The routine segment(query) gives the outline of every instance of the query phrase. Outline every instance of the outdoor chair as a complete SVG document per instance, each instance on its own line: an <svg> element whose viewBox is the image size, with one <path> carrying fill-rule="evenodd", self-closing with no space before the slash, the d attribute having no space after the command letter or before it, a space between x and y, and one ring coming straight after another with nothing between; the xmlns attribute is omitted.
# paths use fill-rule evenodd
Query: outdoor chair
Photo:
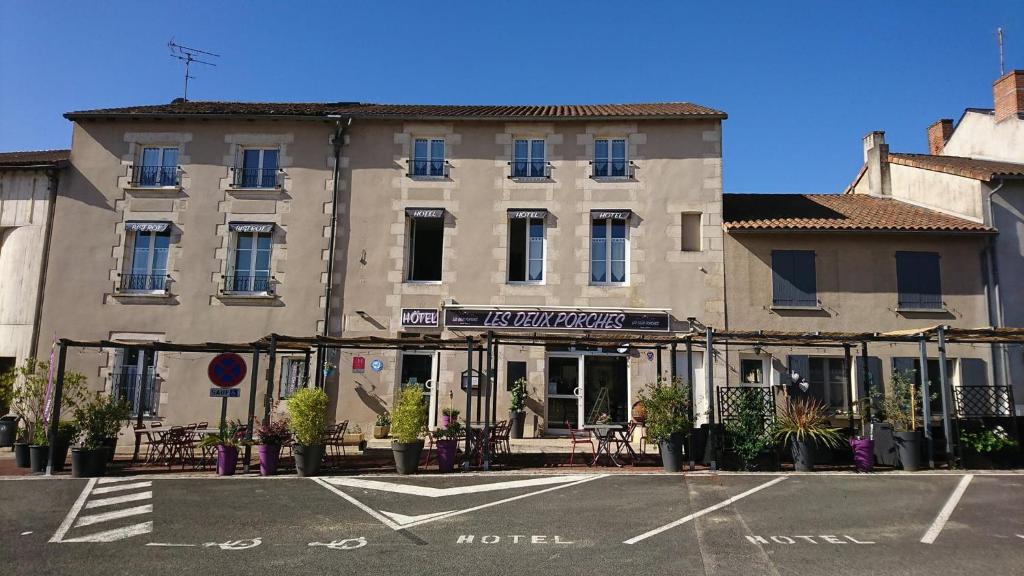
<svg viewBox="0 0 1024 576"><path fill-rule="evenodd" d="M495 454L511 455L510 443L511 422L507 420L502 420L496 425L493 443Z"/></svg>
<svg viewBox="0 0 1024 576"><path fill-rule="evenodd" d="M592 459L596 457L596 448L593 442L593 437L590 429L574 429L567 419L565 423L567 429L569 430L571 443L571 451L568 465L572 467L577 445L589 445L591 449ZM588 467L591 464L587 463Z"/></svg>
<svg viewBox="0 0 1024 576"><path fill-rule="evenodd" d="M326 436L326 444L325 457L333 461L335 465L340 464L341 458L345 453L343 443L348 424L348 419L340 423L329 427Z"/></svg>
<svg viewBox="0 0 1024 576"><path fill-rule="evenodd" d="M134 432L136 445L141 448L142 441L145 440L146 446L146 454L143 461L148 461L153 448L153 439L145 424L133 424L133 430ZM136 449L134 453L131 462L133 464L137 463L140 450Z"/></svg>
<svg viewBox="0 0 1024 576"><path fill-rule="evenodd" d="M630 441L638 425L636 421L631 420L628 424L627 427L622 436L613 436L610 442L615 445L615 457L618 457L625 448L630 455L631 463L634 467L636 464L636 454L631 450Z"/></svg>
<svg viewBox="0 0 1024 576"><path fill-rule="evenodd" d="M423 460L420 466L425 466L429 463L432 450L434 446L435 440L433 432L428 430L426 433L426 448Z"/></svg>

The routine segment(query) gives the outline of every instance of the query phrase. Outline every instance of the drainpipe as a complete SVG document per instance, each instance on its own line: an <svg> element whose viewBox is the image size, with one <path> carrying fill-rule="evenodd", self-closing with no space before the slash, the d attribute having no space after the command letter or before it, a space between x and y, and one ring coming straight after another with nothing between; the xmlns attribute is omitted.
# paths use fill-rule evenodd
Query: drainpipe
<svg viewBox="0 0 1024 576"><path fill-rule="evenodd" d="M340 190L341 164L341 153L344 142L344 135L347 128L352 122L352 118L343 119L341 116L327 116L336 119L335 131L332 140L334 151L334 161L330 227L327 274L326 299L322 336L328 336L329 332L333 283L336 237L337 208Z"/></svg>
<svg viewBox="0 0 1024 576"><path fill-rule="evenodd" d="M1004 326L999 280L998 260L995 253L996 249L995 238L990 235L985 249L987 269L987 282L989 289L989 318L991 326L999 328ZM999 344L993 344L993 365L999 367L1000 376L999 383L1006 386L1012 385L1008 382L1009 376L1009 365L1005 348ZM994 196L999 193L1005 184L1005 180L1001 178L998 185L987 193L987 200L985 204L987 224L995 229L994 214L992 204ZM1012 411L1017 408L1011 407Z"/></svg>
<svg viewBox="0 0 1024 576"><path fill-rule="evenodd" d="M44 296L53 229L53 223L60 179L60 167L55 167L48 171L50 187L49 194L49 202L45 224L46 228L42 252L36 302L34 313L32 333L29 352L29 357L36 357L38 352L38 342L40 335Z"/></svg>

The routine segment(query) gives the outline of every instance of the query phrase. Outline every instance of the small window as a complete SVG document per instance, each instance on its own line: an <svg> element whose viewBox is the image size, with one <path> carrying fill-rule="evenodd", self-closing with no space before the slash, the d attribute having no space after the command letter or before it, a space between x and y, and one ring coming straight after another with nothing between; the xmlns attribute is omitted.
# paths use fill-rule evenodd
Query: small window
<svg viewBox="0 0 1024 576"><path fill-rule="evenodd" d="M506 380L506 390L511 391L516 381L527 378L527 362L523 361L507 361Z"/></svg>
<svg viewBox="0 0 1024 576"><path fill-rule="evenodd" d="M166 290L167 265L170 234L169 230L165 229L161 231L145 230L138 230L132 233L132 245L131 258L128 268L128 273L122 274L120 288L122 292L162 292Z"/></svg>
<svg viewBox="0 0 1024 576"><path fill-rule="evenodd" d="M308 367L304 358L285 358L281 369L278 393L279 399L285 399L289 398L299 389L308 386Z"/></svg>
<svg viewBox="0 0 1024 576"><path fill-rule="evenodd" d="M445 141L442 139L431 139L419 138L414 140L414 150L411 175L416 176L445 177Z"/></svg>
<svg viewBox="0 0 1024 576"><path fill-rule="evenodd" d="M596 139L595 144L595 156L593 164L593 177L627 177L627 148L625 139Z"/></svg>
<svg viewBox="0 0 1024 576"><path fill-rule="evenodd" d="M226 284L226 291L235 293L250 294L271 294L273 289L270 269L272 246L272 232L250 231L236 231L231 273L228 277Z"/></svg>
<svg viewBox="0 0 1024 576"><path fill-rule="evenodd" d="M242 160L240 168L236 172L236 185L242 188L274 188L278 186L279 159L279 151L275 149L244 149L242 153Z"/></svg>
<svg viewBox="0 0 1024 576"><path fill-rule="evenodd" d="M760 385L765 383L764 374L764 362L760 359L740 359L740 371L741 383L749 385Z"/></svg>
<svg viewBox="0 0 1024 576"><path fill-rule="evenodd" d="M681 218L681 232L682 238L681 251L702 251L702 217L701 213L682 213Z"/></svg>
<svg viewBox="0 0 1024 576"><path fill-rule="evenodd" d="M540 218L516 218L509 221L509 271L508 276L509 282L543 282L544 260L544 220Z"/></svg>
<svg viewBox="0 0 1024 576"><path fill-rule="evenodd" d="M815 251L774 250L772 254L773 292L773 306L784 307L817 307L816 287Z"/></svg>
<svg viewBox="0 0 1024 576"><path fill-rule="evenodd" d="M436 282L441 281L442 269L443 238L444 222L443 218L428 217L430 218L410 217L409 222L409 236L410 240L409 253L408 280L415 282Z"/></svg>
<svg viewBox="0 0 1024 576"><path fill-rule="evenodd" d="M592 221L591 262L591 282L595 284L625 284L627 280L627 232L628 228L626 219L612 218L606 219L596 219Z"/></svg>
<svg viewBox="0 0 1024 576"><path fill-rule="evenodd" d="M177 185L178 159L178 147L145 147L142 152L140 165L133 167L133 184L141 187L161 187Z"/></svg>
<svg viewBox="0 0 1024 576"><path fill-rule="evenodd" d="M846 410L847 404L847 398L848 386L844 360L840 358L833 358L811 357L809 361L808 388L807 395L817 399L823 404L834 409Z"/></svg>
<svg viewBox="0 0 1024 576"><path fill-rule="evenodd" d="M898 308L904 309L933 310L943 309L939 262L939 254L931 252L896 252L897 266Z"/></svg>
<svg viewBox="0 0 1024 576"><path fill-rule="evenodd" d="M547 176L547 167L545 151L545 141L541 139L515 139L514 144L513 157L511 174L513 178L542 178Z"/></svg>

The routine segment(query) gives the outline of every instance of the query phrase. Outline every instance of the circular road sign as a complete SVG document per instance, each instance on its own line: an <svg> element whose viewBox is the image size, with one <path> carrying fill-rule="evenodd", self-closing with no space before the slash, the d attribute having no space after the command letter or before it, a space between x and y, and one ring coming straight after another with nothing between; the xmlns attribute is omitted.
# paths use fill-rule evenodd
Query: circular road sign
<svg viewBox="0 0 1024 576"><path fill-rule="evenodd" d="M221 353L214 357L209 364L208 369L208 376L211 382L218 387L229 388L236 386L245 378L247 370L246 364L243 358L237 354L233 353Z"/></svg>

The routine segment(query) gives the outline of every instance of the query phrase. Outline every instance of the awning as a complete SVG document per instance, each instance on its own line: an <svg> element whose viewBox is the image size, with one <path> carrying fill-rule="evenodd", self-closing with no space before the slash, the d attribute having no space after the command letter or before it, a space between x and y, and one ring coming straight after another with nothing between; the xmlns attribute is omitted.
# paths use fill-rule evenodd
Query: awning
<svg viewBox="0 0 1024 576"><path fill-rule="evenodd" d="M631 210L601 209L593 209L591 212L591 219L594 220L615 219L628 220L633 214Z"/></svg>
<svg viewBox="0 0 1024 576"><path fill-rule="evenodd" d="M163 232L168 230L171 222L163 221L130 221L125 223L125 231L144 232Z"/></svg>
<svg viewBox="0 0 1024 576"><path fill-rule="evenodd" d="M406 214L410 218L433 219L442 218L444 217L445 209L441 208L405 208Z"/></svg>
<svg viewBox="0 0 1024 576"><path fill-rule="evenodd" d="M507 212L509 219L542 219L546 218L548 211L545 209L519 209L509 208Z"/></svg>
<svg viewBox="0 0 1024 576"><path fill-rule="evenodd" d="M274 224L272 223L244 222L231 222L229 225L229 230L238 232L249 233L268 233L273 230Z"/></svg>

